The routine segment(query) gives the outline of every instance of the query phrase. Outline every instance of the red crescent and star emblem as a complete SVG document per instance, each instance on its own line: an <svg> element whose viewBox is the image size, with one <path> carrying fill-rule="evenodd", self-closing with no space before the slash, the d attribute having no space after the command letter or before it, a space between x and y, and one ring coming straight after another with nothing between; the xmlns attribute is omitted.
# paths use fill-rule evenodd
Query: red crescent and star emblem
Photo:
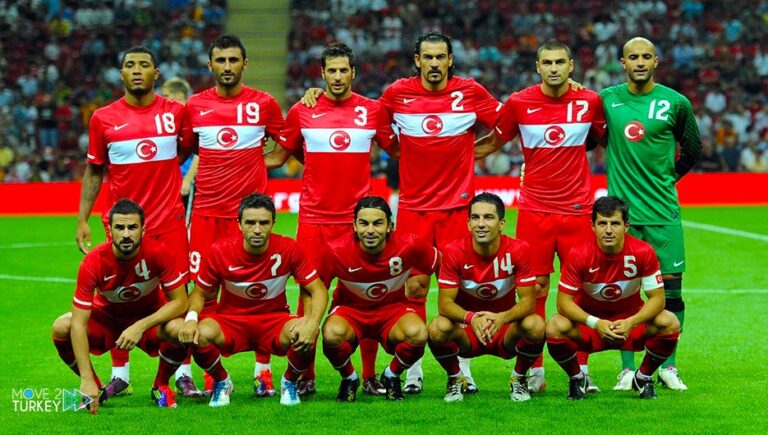
<svg viewBox="0 0 768 435"><path fill-rule="evenodd" d="M498 293L498 289L492 284L484 284L476 289L476 293L478 297L483 299L490 300L494 299Z"/></svg>
<svg viewBox="0 0 768 435"><path fill-rule="evenodd" d="M440 117L436 115L427 115L422 121L421 125L422 129L427 135L434 136L439 134L442 130L444 125Z"/></svg>
<svg viewBox="0 0 768 435"><path fill-rule="evenodd" d="M600 293L602 297L606 300L615 300L620 298L622 294L622 288L615 284L608 284L601 288Z"/></svg>
<svg viewBox="0 0 768 435"><path fill-rule="evenodd" d="M128 302L134 301L140 298L141 294L141 290L134 286L129 286L125 287L122 287L116 290L119 299Z"/></svg>
<svg viewBox="0 0 768 435"><path fill-rule="evenodd" d="M136 151L137 156L141 159L145 161L151 161L156 157L158 152L158 148L156 144L152 141L148 139L144 139L137 144Z"/></svg>
<svg viewBox="0 0 768 435"><path fill-rule="evenodd" d="M375 283L368 287L365 292L368 297L373 300L377 300L381 299L385 297L388 291L388 289L386 285L382 283Z"/></svg>
<svg viewBox="0 0 768 435"><path fill-rule="evenodd" d="M553 146L557 146L561 144L565 141L566 135L564 130L561 126L557 125L553 125L546 129L544 135L544 139L549 145Z"/></svg>
<svg viewBox="0 0 768 435"><path fill-rule="evenodd" d="M232 148L237 144L238 140L238 136L236 131L232 128L228 127L224 127L218 132L216 137L218 144L224 148Z"/></svg>
<svg viewBox="0 0 768 435"><path fill-rule="evenodd" d="M351 137L346 131L338 130L333 132L330 136L329 141L330 145L334 150L341 151L346 150L351 144Z"/></svg>
<svg viewBox="0 0 768 435"><path fill-rule="evenodd" d="M258 282L250 285L244 290L246 294L253 299L263 299L267 295L268 291L267 287L263 284Z"/></svg>
<svg viewBox="0 0 768 435"><path fill-rule="evenodd" d="M631 142L637 142L641 140L645 135L645 129L642 123L636 121L632 121L625 126L624 131L624 136Z"/></svg>

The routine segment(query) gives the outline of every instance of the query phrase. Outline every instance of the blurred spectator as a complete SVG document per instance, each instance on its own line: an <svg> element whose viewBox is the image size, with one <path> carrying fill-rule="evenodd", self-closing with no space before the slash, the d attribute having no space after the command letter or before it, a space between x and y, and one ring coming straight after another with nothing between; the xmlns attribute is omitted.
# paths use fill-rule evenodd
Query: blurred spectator
<svg viewBox="0 0 768 435"><path fill-rule="evenodd" d="M722 158L708 141L704 141L702 149L702 155L700 160L695 168L695 172L719 172L723 170L723 163Z"/></svg>
<svg viewBox="0 0 768 435"><path fill-rule="evenodd" d="M738 143L736 135L730 135L725 137L724 144L720 151L720 155L722 156L723 165L723 170L729 172L737 172L740 170L741 148Z"/></svg>
<svg viewBox="0 0 768 435"><path fill-rule="evenodd" d="M757 140L753 140L749 142L747 147L742 150L740 157L740 163L742 170L749 172L768 172L768 151L759 149Z"/></svg>

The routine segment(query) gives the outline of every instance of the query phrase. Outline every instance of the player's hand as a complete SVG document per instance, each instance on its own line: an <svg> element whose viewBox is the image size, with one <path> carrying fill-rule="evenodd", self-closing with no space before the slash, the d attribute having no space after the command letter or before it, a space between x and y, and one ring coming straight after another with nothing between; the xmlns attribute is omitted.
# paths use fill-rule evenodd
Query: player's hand
<svg viewBox="0 0 768 435"><path fill-rule="evenodd" d="M116 341L116 346L118 349L131 350L138 344L141 339L144 332L144 328L140 324L135 323L124 330L120 336Z"/></svg>
<svg viewBox="0 0 768 435"><path fill-rule="evenodd" d="M323 92L323 89L319 88L309 88L301 99L300 102L304 105L311 108L317 106L317 100Z"/></svg>
<svg viewBox="0 0 768 435"><path fill-rule="evenodd" d="M484 345L490 343L491 339L486 330L488 322L488 319L481 313L476 313L476 315L472 318L471 323L471 327L473 332L480 342Z"/></svg>
<svg viewBox="0 0 768 435"><path fill-rule="evenodd" d="M192 344L197 345L199 344L199 336L198 321L194 320L187 320L182 326L179 331L178 337L180 342L183 344L188 345Z"/></svg>
<svg viewBox="0 0 768 435"><path fill-rule="evenodd" d="M524 162L521 166L520 171L520 187L522 188L524 182L525 168L525 164ZM538 287L537 288L538 290ZM538 293L537 294L538 296Z"/></svg>
<svg viewBox="0 0 768 435"><path fill-rule="evenodd" d="M189 194L191 186L191 180L188 180L185 176L182 181L181 191L181 195L184 196L190 195Z"/></svg>
<svg viewBox="0 0 768 435"><path fill-rule="evenodd" d="M625 319L621 319L613 322L610 327L612 332L625 338L625 339L629 337L629 334L635 326L631 322Z"/></svg>
<svg viewBox="0 0 768 435"><path fill-rule="evenodd" d="M98 387L94 380L87 381L85 380L81 380L81 384L79 389L80 393L86 396L92 400L87 406L91 414L97 414L99 405L99 400L101 392Z"/></svg>
<svg viewBox="0 0 768 435"><path fill-rule="evenodd" d="M316 342L319 332L319 323L313 321L305 318L301 318L292 326L291 331L295 338L293 342L294 349L299 352L306 352L312 349Z"/></svg>
<svg viewBox="0 0 768 435"><path fill-rule="evenodd" d="M575 81L570 78L569 77L568 82L570 86L573 91L577 92L586 88L584 85L579 82Z"/></svg>
<svg viewBox="0 0 768 435"><path fill-rule="evenodd" d="M602 339L607 342L613 344L617 344L625 341L625 336L615 333L612 328L614 324L614 322L609 321L601 319L598 321L596 329Z"/></svg>
<svg viewBox="0 0 768 435"><path fill-rule="evenodd" d="M483 316L486 320L485 330L486 336L489 342L501 329L505 323L501 315L498 313L489 312L485 311L482 311L477 313L478 316Z"/></svg>
<svg viewBox="0 0 768 435"><path fill-rule="evenodd" d="M79 221L76 234L76 239L77 245L79 249L83 254L87 254L91 248L91 231L87 221Z"/></svg>

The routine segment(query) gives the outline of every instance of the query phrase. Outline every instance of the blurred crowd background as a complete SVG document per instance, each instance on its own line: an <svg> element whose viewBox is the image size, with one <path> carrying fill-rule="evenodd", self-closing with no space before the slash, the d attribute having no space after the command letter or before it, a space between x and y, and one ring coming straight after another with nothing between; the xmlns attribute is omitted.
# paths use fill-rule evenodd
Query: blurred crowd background
<svg viewBox="0 0 768 435"><path fill-rule="evenodd" d="M553 37L571 46L576 65L572 78L595 90L626 81L619 62L622 43L632 36L645 35L654 41L661 60L655 80L684 93L693 103L704 143L704 158L694 171L768 172L768 1L635 0L556 0L544 1L498 0L292 0L284 112L311 86L324 87L320 75L320 54L327 43L338 39L352 47L358 57L354 91L376 99L391 81L415 74L412 59L415 39L423 32L438 29L452 37L457 74L475 78L502 102L512 93L540 81L534 66L537 45ZM206 65L208 43L224 31L226 0L118 0L110 1L20 0L0 2L0 180L7 182L79 180L84 169L88 122L94 110L122 96L119 68L120 51L133 45L148 45L158 54L161 79L184 76L197 92L214 84ZM515 140L477 165L478 175L518 175L523 158ZM384 153L373 153L374 175L384 175L392 167ZM593 173L604 173L603 155L599 149L589 154ZM282 171L274 175L299 176L299 171ZM251 59L258 55L259 47L248 47Z"/></svg>

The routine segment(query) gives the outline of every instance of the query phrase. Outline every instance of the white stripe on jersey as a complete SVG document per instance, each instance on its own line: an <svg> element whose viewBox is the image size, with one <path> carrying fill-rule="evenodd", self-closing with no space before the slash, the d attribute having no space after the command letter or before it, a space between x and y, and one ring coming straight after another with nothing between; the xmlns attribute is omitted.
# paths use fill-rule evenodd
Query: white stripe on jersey
<svg viewBox="0 0 768 435"><path fill-rule="evenodd" d="M174 285L181 280L184 276L188 274L190 272L186 271L188 272L180 272L178 277L171 281L167 283L165 283L162 285L166 288L168 288Z"/></svg>
<svg viewBox="0 0 768 435"><path fill-rule="evenodd" d="M371 141L374 136L376 131L372 129L342 128L301 128L302 135L305 139L307 152L324 153L369 153L370 149Z"/></svg>
<svg viewBox="0 0 768 435"><path fill-rule="evenodd" d="M412 269L408 269L399 275L388 280L375 282L356 282L340 279L341 283L354 294L359 297L371 301L375 301L383 299L390 292L398 289L404 286L407 279L410 275Z"/></svg>
<svg viewBox="0 0 768 435"><path fill-rule="evenodd" d="M658 270L651 275L642 278L642 287L645 291L657 289L663 287L662 281L661 274L660 270Z"/></svg>
<svg viewBox="0 0 768 435"><path fill-rule="evenodd" d="M256 126L234 125L232 126L216 126L196 127L192 130L199 135L199 146L206 149L217 150L237 150L260 147L265 136L265 126Z"/></svg>
<svg viewBox="0 0 768 435"><path fill-rule="evenodd" d="M426 114L410 114L394 113L394 120L401 134L414 137L447 137L458 136L464 134L475 124L477 117L475 113L448 113Z"/></svg>
<svg viewBox="0 0 768 435"><path fill-rule="evenodd" d="M480 283L470 280L461 280L460 289L471 296L483 300L496 300L502 298L515 288L514 281L514 275L504 278L485 283Z"/></svg>
<svg viewBox="0 0 768 435"><path fill-rule="evenodd" d="M569 124L519 125L522 143L525 148L542 148L575 147L584 145L592 124L590 123L571 123ZM564 134L564 137L559 136Z"/></svg>
<svg viewBox="0 0 768 435"><path fill-rule="evenodd" d="M83 301L77 298L78 297L73 297L74 302L75 302L78 304L86 306L92 306L92 303L90 302Z"/></svg>
<svg viewBox="0 0 768 435"><path fill-rule="evenodd" d="M121 286L111 291L100 291L101 294L108 300L113 303L122 303L133 302L149 294L157 288L159 284L159 278L155 277L148 281L131 284L125 287Z"/></svg>
<svg viewBox="0 0 768 435"><path fill-rule="evenodd" d="M108 156L111 164L136 164L174 159L177 157L177 136L159 136L153 137L113 142L108 144Z"/></svg>
<svg viewBox="0 0 768 435"><path fill-rule="evenodd" d="M224 282L226 290L242 298L256 300L262 300L273 299L284 293L287 280L290 276L287 274L266 280L254 282L234 282L226 280Z"/></svg>
<svg viewBox="0 0 768 435"><path fill-rule="evenodd" d="M584 291L595 300L607 302L614 302L625 299L639 292L641 287L641 278L635 278L630 280L618 281L614 283L595 283L583 282Z"/></svg>

